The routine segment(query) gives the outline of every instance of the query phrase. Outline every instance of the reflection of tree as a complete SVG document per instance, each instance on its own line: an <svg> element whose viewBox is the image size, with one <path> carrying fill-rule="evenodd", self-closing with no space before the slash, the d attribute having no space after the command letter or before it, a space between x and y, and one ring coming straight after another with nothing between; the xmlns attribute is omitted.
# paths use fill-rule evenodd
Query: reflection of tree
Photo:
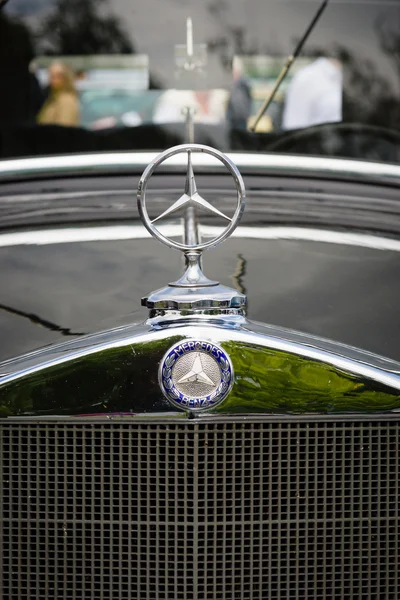
<svg viewBox="0 0 400 600"><path fill-rule="evenodd" d="M258 54L257 47L247 42L246 37L246 33L244 27L240 27L228 26L225 35L219 35L207 41L207 45L210 52L218 55L222 65L226 70L230 71L232 68L232 57L235 55L246 55L246 56Z"/></svg>
<svg viewBox="0 0 400 600"><path fill-rule="evenodd" d="M346 48L338 48L337 55L343 66L344 76L344 109L346 121L364 122L384 126L388 124L379 117L381 103L386 99L392 96L392 92L390 84L385 77L378 72L373 62L368 59L363 59L350 53Z"/></svg>
<svg viewBox="0 0 400 600"><path fill-rule="evenodd" d="M380 18L377 22L376 26L380 43L382 49L387 55L394 65L397 71L398 76L400 77L400 29L398 20L390 21ZM392 29L395 22L398 25L396 30Z"/></svg>
<svg viewBox="0 0 400 600"><path fill-rule="evenodd" d="M381 47L396 69L398 78L400 79L400 32L398 20L394 19L393 21L378 21L377 26L378 35ZM384 113L392 126L400 130L400 100L392 90L389 96L386 92L381 107L382 116ZM392 28L397 25L397 31Z"/></svg>
<svg viewBox="0 0 400 600"><path fill-rule="evenodd" d="M258 46L253 42L248 41L245 28L244 26L235 26L231 25L226 22L227 5L225 0L215 0L209 4L208 9L214 21L218 23L221 28L221 32L213 38L207 39L207 44L209 52L218 55L221 63L224 68L229 71L232 69L232 59L234 55L252 55L260 53Z"/></svg>
<svg viewBox="0 0 400 600"><path fill-rule="evenodd" d="M129 37L122 27L119 21L115 16L101 14L101 9L106 0L57 0L53 11L45 20L39 34L40 49L44 54L55 55L69 55L116 54L133 53L134 49Z"/></svg>
<svg viewBox="0 0 400 600"><path fill-rule="evenodd" d="M30 33L28 29L24 24L12 19L4 13L0 13L0 68L14 68L19 67L28 68L30 62L34 56L34 49Z"/></svg>

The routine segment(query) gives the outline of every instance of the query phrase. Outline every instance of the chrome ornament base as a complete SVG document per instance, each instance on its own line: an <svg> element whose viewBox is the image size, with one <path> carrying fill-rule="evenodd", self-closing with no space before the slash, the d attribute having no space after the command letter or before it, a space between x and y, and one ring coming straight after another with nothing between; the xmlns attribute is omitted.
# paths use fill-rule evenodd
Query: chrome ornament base
<svg viewBox="0 0 400 600"><path fill-rule="evenodd" d="M205 277L200 266L201 252L186 252L185 256L189 266L183 276L178 280L142 299L142 305L153 311L157 310L166 311L171 310L186 311L207 310L223 310L230 309L240 314L244 314L247 302L246 296L232 289L222 285Z"/></svg>
<svg viewBox="0 0 400 600"><path fill-rule="evenodd" d="M141 304L151 310L196 312L198 310L213 310L214 312L218 310L232 309L236 314L244 314L247 304L247 297L235 290L219 284L212 286L197 287L189 286L176 286L170 285L153 292L149 296L142 298Z"/></svg>
<svg viewBox="0 0 400 600"><path fill-rule="evenodd" d="M185 259L188 266L183 276L176 282L169 283L169 286L179 288L191 287L192 288L198 288L218 286L220 282L209 280L202 272L200 264L201 256L201 252L185 252Z"/></svg>

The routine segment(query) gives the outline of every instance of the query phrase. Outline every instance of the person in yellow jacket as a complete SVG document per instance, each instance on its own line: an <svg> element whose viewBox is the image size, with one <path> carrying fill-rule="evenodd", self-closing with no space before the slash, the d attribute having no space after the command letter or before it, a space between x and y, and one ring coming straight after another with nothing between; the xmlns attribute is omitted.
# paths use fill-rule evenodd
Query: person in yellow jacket
<svg viewBox="0 0 400 600"><path fill-rule="evenodd" d="M67 126L79 126L79 102L77 93L74 84L74 79L73 74L68 66L60 62L53 62L49 69L49 80L50 94L39 113L37 119L38 124L49 124Z"/></svg>

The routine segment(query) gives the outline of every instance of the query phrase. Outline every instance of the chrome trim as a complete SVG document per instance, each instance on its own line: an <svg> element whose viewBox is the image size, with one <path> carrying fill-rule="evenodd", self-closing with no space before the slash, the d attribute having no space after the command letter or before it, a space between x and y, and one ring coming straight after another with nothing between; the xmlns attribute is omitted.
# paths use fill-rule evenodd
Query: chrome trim
<svg viewBox="0 0 400 600"><path fill-rule="evenodd" d="M287 173L310 176L312 170L316 176L324 176L389 183L400 184L400 165L350 159L293 155L233 152L225 153L236 165L240 169L247 169L259 171L271 170ZM0 160L0 179L26 179L32 177L49 177L80 174L93 175L105 171L111 173L130 173L134 170L140 171L145 167L157 156L158 152L143 152L126 152L87 154L78 154L58 156L49 156ZM208 156L202 155L195 158L194 164L200 168L218 170L224 169L215 158ZM169 159L168 167L183 169L187 166L179 155Z"/></svg>
<svg viewBox="0 0 400 600"><path fill-rule="evenodd" d="M102 351L142 343L166 339L177 333L188 338L204 339L215 343L228 342L241 342L256 346L278 350L330 365L344 371L382 384L396 390L400 390L400 363L338 343L279 328L243 320L240 327L221 326L222 319L214 319L210 317L208 321L194 322L189 318L174 319L159 329L143 325L122 327L115 330L75 340L8 361L0 365L0 371L3 375L0 379L0 386L55 366Z"/></svg>
<svg viewBox="0 0 400 600"><path fill-rule="evenodd" d="M198 279L196 286L170 284L164 288L154 291L150 294L142 299L141 304L152 311L196 311L212 310L222 314L224 310L229 314L241 314L247 305L247 299L245 295L234 289L219 284L211 285L207 284L207 280ZM190 272L191 266L189 265L188 271ZM194 271L197 275L198 268Z"/></svg>
<svg viewBox="0 0 400 600"><path fill-rule="evenodd" d="M159 414L140 413L125 415L115 415L111 414L95 416L74 416L54 415L48 416L42 415L37 417L27 416L11 416L1 421L1 425L11 425L16 423L31 424L37 424L42 422L56 424L75 423L80 424L112 422L120 424L131 421L138 421L142 424L151 424L188 423L192 424L203 423L245 423L250 421L254 423L279 423L320 422L325 423L333 422L337 423L348 422L366 422L395 421L400 420L399 412L364 414L360 413L328 414L309 413L297 414L256 414L247 415L205 414L189 418L185 412L170 412Z"/></svg>
<svg viewBox="0 0 400 600"><path fill-rule="evenodd" d="M28 245L46 245L87 242L150 239L150 234L140 224L118 225L106 226L50 228L34 230L0 233L0 248ZM344 231L331 231L326 229L286 226L242 226L231 235L240 239L284 240L310 241L321 243L361 247L384 251L400 252L400 241L392 237L362 233L356 233ZM172 223L161 228L165 235L178 236L182 230L179 225ZM205 225L200 227L200 233L205 236L217 234L217 227Z"/></svg>

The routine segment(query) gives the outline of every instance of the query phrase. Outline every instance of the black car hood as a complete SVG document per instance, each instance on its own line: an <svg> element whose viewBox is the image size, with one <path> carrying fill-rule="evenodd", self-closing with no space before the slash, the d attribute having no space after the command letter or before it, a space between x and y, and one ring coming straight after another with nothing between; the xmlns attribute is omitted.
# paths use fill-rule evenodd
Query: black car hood
<svg viewBox="0 0 400 600"><path fill-rule="evenodd" d="M248 295L248 315L251 319L313 334L361 348L400 361L400 351L397 337L400 296L400 240L361 232L316 228L252 226L240 226L236 235L204 257L204 269L207 276L229 286L234 286ZM183 266L178 252L164 248L144 234L141 224L62 228L2 234L0 241L0 259L2 279L0 307L0 359L4 360L47 344L128 323L144 321L147 317L147 309L140 307L140 299L151 291L176 279Z"/></svg>

